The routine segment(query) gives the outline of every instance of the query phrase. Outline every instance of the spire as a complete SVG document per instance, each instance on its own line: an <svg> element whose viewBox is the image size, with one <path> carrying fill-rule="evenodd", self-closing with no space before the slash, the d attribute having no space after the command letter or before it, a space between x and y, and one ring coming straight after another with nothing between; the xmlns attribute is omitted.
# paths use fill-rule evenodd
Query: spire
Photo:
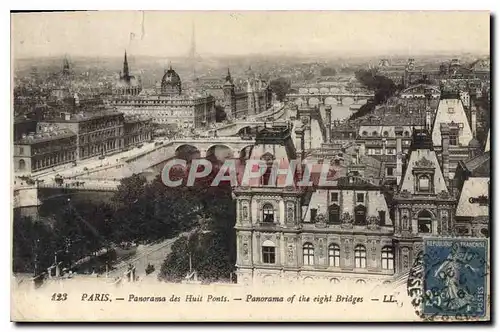
<svg viewBox="0 0 500 332"><path fill-rule="evenodd" d="M230 71L229 67L227 71L226 82L231 82L232 80L230 72Z"/></svg>
<svg viewBox="0 0 500 332"><path fill-rule="evenodd" d="M65 56L63 62L63 75L69 75L70 73L70 66L69 61L67 57L68 56Z"/></svg>
<svg viewBox="0 0 500 332"><path fill-rule="evenodd" d="M128 65L127 54L126 49L124 55L123 72L123 78L126 80L128 80L130 76L129 73L129 69Z"/></svg>

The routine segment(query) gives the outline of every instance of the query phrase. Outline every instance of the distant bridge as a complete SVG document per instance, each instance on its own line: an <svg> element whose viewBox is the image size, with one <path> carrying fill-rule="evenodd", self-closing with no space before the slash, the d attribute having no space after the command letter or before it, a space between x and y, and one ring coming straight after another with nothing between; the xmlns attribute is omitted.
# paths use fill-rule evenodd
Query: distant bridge
<svg viewBox="0 0 500 332"><path fill-rule="evenodd" d="M319 92L299 93L290 93L286 95L287 100L291 101L304 100L308 106L310 105L313 98L319 101L319 103L324 104L329 99L334 99L337 104L342 105L345 98L352 98L353 102L357 102L360 100L366 100L374 97L374 93L348 93L350 92L343 93L323 92Z"/></svg>

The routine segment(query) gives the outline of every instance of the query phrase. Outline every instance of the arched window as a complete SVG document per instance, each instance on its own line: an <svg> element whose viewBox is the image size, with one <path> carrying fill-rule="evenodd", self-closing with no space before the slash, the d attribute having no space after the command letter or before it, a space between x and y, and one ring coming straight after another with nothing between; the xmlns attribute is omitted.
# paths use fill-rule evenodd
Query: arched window
<svg viewBox="0 0 500 332"><path fill-rule="evenodd" d="M263 222L272 223L274 222L274 206L273 208L272 204L265 204L263 207Z"/></svg>
<svg viewBox="0 0 500 332"><path fill-rule="evenodd" d="M332 244L329 245L328 250L329 266L338 267L340 266L340 246L332 243Z"/></svg>
<svg viewBox="0 0 500 332"><path fill-rule="evenodd" d="M432 233L432 216L430 212L426 210L422 211L418 214L418 232L421 233Z"/></svg>
<svg viewBox="0 0 500 332"><path fill-rule="evenodd" d="M356 284L366 284L366 281L362 279L358 279L356 282Z"/></svg>
<svg viewBox="0 0 500 332"><path fill-rule="evenodd" d="M362 225L366 224L366 207L362 205L359 205L354 208L355 218L354 223L358 225Z"/></svg>
<svg viewBox="0 0 500 332"><path fill-rule="evenodd" d="M383 246L381 253L381 257L382 269L387 270L394 270L394 253L393 248L389 246L385 246L384 248Z"/></svg>
<svg viewBox="0 0 500 332"><path fill-rule="evenodd" d="M310 243L305 243L303 247L303 264L306 265L313 265L314 263L314 246Z"/></svg>
<svg viewBox="0 0 500 332"><path fill-rule="evenodd" d="M427 192L429 192L431 187L430 184L430 179L428 175L421 175L418 179L418 191Z"/></svg>
<svg viewBox="0 0 500 332"><path fill-rule="evenodd" d="M20 159L18 163L18 168L20 171L25 170L26 164L24 160L22 159Z"/></svg>
<svg viewBox="0 0 500 332"><path fill-rule="evenodd" d="M340 207L336 204L332 204L329 208L329 223L332 224L336 224L340 223Z"/></svg>
<svg viewBox="0 0 500 332"><path fill-rule="evenodd" d="M355 267L358 268L366 268L366 248L362 245L357 245L355 248L354 252L355 262Z"/></svg>

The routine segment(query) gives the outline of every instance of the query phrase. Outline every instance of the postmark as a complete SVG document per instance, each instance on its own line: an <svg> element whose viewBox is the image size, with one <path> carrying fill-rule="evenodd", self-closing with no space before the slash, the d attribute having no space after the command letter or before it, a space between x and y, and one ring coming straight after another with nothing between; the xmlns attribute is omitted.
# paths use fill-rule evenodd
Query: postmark
<svg viewBox="0 0 500 332"><path fill-rule="evenodd" d="M436 315L449 316L464 315L482 317L486 315L487 285L487 271L488 243L486 239L455 238L451 239L424 239L423 274L424 279L423 286L424 300L422 304L423 315Z"/></svg>

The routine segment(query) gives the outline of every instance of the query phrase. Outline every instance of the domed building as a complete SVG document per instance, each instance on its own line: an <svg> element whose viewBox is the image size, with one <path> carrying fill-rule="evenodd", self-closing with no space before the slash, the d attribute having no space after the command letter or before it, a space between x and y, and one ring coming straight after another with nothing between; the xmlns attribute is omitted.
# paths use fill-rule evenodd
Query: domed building
<svg viewBox="0 0 500 332"><path fill-rule="evenodd" d="M111 106L128 116L139 116L151 119L154 123L171 127L183 130L206 127L215 121L215 97L206 93L191 93L183 92L182 87L182 81L179 75L170 65L168 70L165 70L161 81L156 83L155 88L151 93L123 94L115 94L114 98L110 101Z"/></svg>
<svg viewBox="0 0 500 332"><path fill-rule="evenodd" d="M182 91L182 86L180 77L175 70L172 69L171 64L169 69L165 71L164 75L161 81L160 89L159 94L164 95L181 95Z"/></svg>

